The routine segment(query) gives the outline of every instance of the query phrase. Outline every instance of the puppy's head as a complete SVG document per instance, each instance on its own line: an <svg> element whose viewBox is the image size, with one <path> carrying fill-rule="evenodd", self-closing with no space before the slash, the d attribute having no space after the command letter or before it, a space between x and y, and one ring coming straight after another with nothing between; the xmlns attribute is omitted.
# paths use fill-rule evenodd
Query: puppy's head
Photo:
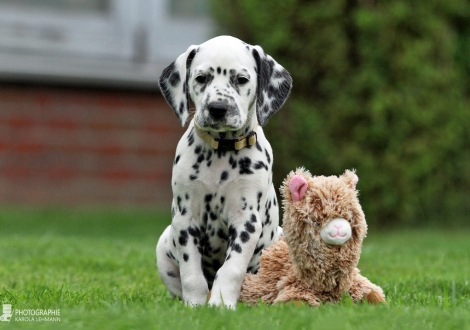
<svg viewBox="0 0 470 330"><path fill-rule="evenodd" d="M238 39L227 36L221 36L212 39L198 46L191 46L163 71L159 81L161 90L165 98L176 113L184 127L190 117L189 109L190 99L193 101L196 109L195 118L197 125L204 129L217 132L236 131L244 127L248 120L256 114L259 124L263 127L272 115L281 107L287 98L292 86L292 80L289 73L258 46L251 46Z"/></svg>

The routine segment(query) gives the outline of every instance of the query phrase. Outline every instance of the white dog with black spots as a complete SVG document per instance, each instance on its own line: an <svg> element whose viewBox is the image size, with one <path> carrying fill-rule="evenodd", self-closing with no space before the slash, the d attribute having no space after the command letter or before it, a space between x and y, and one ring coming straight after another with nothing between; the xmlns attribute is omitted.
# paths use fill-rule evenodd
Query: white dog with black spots
<svg viewBox="0 0 470 330"><path fill-rule="evenodd" d="M278 203L272 180L273 151L264 134L262 128L287 99L292 86L292 79L288 72L258 46L252 46L230 36L219 36L199 45L191 46L164 70L160 78L160 88L166 100L176 113L184 127L189 120L189 127L178 144L174 161L171 186L173 191L172 221L160 238L156 248L158 272L171 295L182 298L186 304L193 306L205 304L235 308L245 273L258 271L261 251L276 242L283 231L278 225L279 218ZM194 103L195 113L190 112L190 99Z"/></svg>

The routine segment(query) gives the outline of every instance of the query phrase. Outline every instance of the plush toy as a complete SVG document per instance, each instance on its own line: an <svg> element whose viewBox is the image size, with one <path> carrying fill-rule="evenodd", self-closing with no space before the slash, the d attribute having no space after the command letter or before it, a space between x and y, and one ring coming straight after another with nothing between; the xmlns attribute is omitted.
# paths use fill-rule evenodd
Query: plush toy
<svg viewBox="0 0 470 330"><path fill-rule="evenodd" d="M241 291L240 300L252 304L259 302L274 303L291 301L302 302L317 306L326 302L338 302L344 294L349 294L354 302L365 300L373 303L386 302L382 289L361 275L356 267L359 260L362 243L367 231L365 217L358 199L358 193L356 189L358 178L354 171L347 170L342 176L313 176L305 169L297 169L295 173L291 172L284 181L281 190L283 199L284 217L283 222L284 236L271 247L263 251L260 262L260 267L257 274L246 274Z"/></svg>

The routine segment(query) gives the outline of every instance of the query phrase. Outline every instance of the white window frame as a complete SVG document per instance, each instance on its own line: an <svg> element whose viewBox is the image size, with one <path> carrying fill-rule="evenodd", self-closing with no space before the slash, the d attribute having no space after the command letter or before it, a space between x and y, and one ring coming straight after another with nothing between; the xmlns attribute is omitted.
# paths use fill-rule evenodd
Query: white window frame
<svg viewBox="0 0 470 330"><path fill-rule="evenodd" d="M192 44L198 44L208 39L211 35L212 25L208 17L185 19L171 16L170 11L169 0L111 0L111 10L107 15L84 12L74 14L0 5L0 81L50 82L87 85L122 86L156 89L158 77L163 69L167 65Z"/></svg>

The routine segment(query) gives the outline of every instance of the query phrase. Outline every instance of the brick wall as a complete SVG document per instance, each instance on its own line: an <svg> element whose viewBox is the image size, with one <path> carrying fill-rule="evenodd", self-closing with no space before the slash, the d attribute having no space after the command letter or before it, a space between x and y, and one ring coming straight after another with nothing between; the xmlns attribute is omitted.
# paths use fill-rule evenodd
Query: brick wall
<svg viewBox="0 0 470 330"><path fill-rule="evenodd" d="M171 196L171 167L177 142L184 131L174 113L167 105L159 93L151 92L48 87L17 85L0 85L0 203L68 205L81 204L105 204L156 205L169 207Z"/></svg>

